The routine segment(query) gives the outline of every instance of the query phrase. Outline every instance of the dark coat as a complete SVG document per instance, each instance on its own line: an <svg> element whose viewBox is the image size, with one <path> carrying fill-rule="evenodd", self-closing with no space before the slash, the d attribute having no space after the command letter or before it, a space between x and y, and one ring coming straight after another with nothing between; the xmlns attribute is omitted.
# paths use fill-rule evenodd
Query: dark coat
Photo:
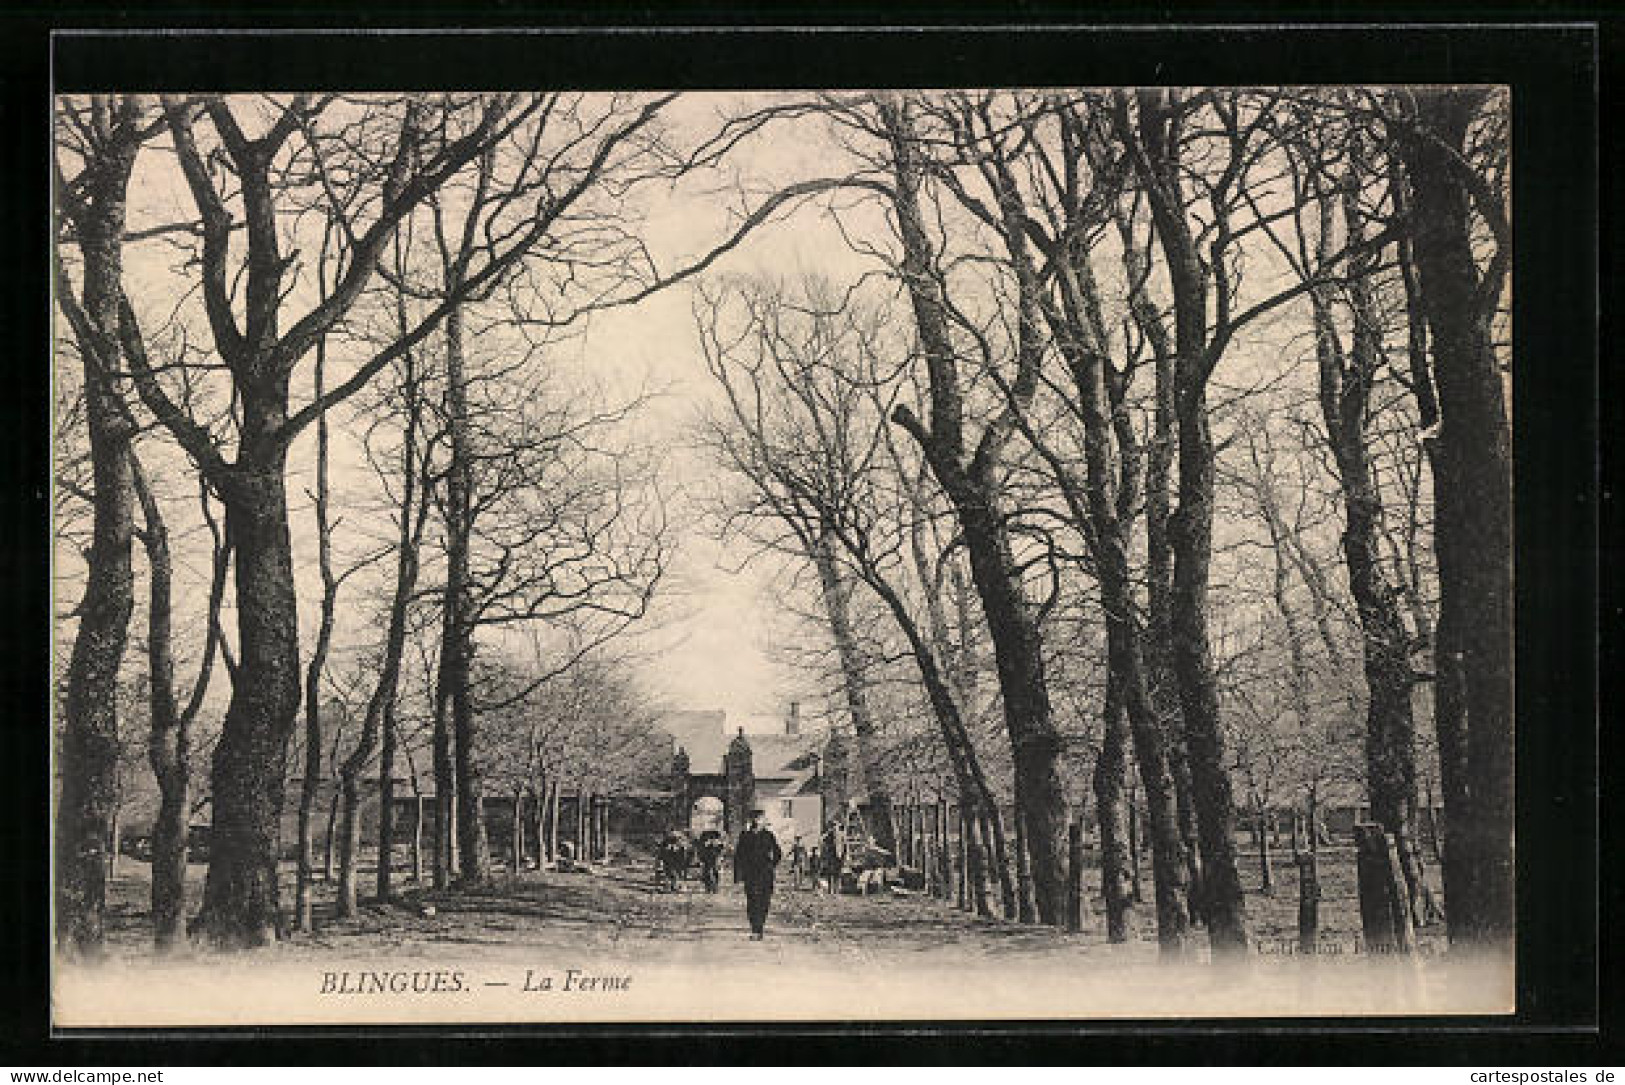
<svg viewBox="0 0 1625 1085"><path fill-rule="evenodd" d="M662 844L657 854L660 863L663 869L671 871L679 871L689 863L690 857L689 849L682 843L674 841L668 841Z"/></svg>
<svg viewBox="0 0 1625 1085"><path fill-rule="evenodd" d="M782 851L774 834L768 829L752 830L748 828L739 835L734 854L734 878L736 882L757 883L772 882L774 869L782 858Z"/></svg>
<svg viewBox="0 0 1625 1085"><path fill-rule="evenodd" d="M823 872L832 875L840 873L843 866L841 839L833 828L824 835L819 851Z"/></svg>

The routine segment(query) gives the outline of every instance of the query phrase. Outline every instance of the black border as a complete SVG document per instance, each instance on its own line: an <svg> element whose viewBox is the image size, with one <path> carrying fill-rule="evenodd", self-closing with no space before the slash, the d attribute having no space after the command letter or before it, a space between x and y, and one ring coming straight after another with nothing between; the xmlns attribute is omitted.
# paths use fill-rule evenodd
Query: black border
<svg viewBox="0 0 1625 1085"><path fill-rule="evenodd" d="M430 1030L247 1030L47 1039L46 831L45 630L24 619L4 627L6 713L0 755L10 767L2 854L27 860L3 877L8 905L0 942L22 950L10 969L0 1059L15 1064L462 1062L640 1062L989 1063L1043 1060L1137 1062L1622 1062L1614 1036L1599 1039L1596 828L1598 403L1617 432L1622 409L1597 361L1597 85L1600 54L1612 54L1618 26L1585 25L1589 9L1574 5L1475 5L1474 16L1542 21L1515 26L1233 25L1309 14L1333 20L1418 18L1416 4L1379 3L1341 9L1309 4L1255 4L1247 15L1186 2L1135 15L1144 25L1088 29L1039 23L1125 21L1125 12L1044 3L966 15L905 7L887 15L914 28L830 29L829 24L872 21L877 11L797 12L790 30L772 9L612 6L549 12L550 31L436 36L320 32L324 27L511 26L537 23L539 13L513 6L392 12L344 7L92 8L3 16L0 123L15 156L1 175L6 324L25 395L1 396L9 421L0 434L5 506L0 516L0 567L14 614L46 616L47 447L42 345L46 340L46 172L51 61L59 90L130 90L579 86L673 88L855 86L1479 82L1511 84L1515 111L1516 441L1519 773L1519 1012L1515 1018L1151 1023L681 1028L487 1028L479 1041ZM259 28L297 24L306 32L249 35L142 33L140 27ZM137 31L133 37L86 34L97 27ZM1204 28L1166 26L1175 17L1202 21ZM614 29L584 27L592 17L619 22ZM1617 954L1599 974L1619 975ZM1018 22L1023 30L969 25ZM1620 900L1616 877L1605 899Z"/></svg>

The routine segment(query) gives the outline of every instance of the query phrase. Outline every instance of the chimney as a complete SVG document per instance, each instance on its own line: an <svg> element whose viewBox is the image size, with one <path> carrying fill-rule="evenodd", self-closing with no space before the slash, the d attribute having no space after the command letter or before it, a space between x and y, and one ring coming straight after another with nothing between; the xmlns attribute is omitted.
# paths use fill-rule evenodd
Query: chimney
<svg viewBox="0 0 1625 1085"><path fill-rule="evenodd" d="M786 724L786 734L790 736L796 736L800 734L800 720L799 701L790 701L789 712Z"/></svg>

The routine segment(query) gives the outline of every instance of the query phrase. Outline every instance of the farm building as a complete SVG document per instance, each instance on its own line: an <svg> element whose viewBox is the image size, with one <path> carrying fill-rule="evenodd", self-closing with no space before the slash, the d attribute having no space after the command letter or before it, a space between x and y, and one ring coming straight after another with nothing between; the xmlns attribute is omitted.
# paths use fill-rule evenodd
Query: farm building
<svg viewBox="0 0 1625 1085"><path fill-rule="evenodd" d="M731 724L724 710L671 712L659 722L673 742L671 791L673 826L696 834L712 828L732 837L740 831L752 806L761 808L770 827L786 846L798 835L808 842L816 840L822 825L824 803L820 791L820 769L825 732L805 729L798 704L792 702L782 718L748 718Z"/></svg>

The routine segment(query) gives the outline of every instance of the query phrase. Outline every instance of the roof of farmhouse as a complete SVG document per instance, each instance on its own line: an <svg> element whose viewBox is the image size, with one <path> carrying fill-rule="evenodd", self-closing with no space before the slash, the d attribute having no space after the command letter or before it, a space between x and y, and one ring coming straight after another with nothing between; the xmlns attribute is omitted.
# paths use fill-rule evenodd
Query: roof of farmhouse
<svg viewBox="0 0 1625 1085"><path fill-rule="evenodd" d="M739 715L731 718L724 710L670 712L661 718L660 726L673 739L673 753L679 746L688 754L691 772L697 774L721 774L728 745L742 730L751 747L753 773L758 780L790 778L805 772L812 764L823 742L823 728L808 729L802 726L805 721L793 705L791 711L783 715Z"/></svg>

